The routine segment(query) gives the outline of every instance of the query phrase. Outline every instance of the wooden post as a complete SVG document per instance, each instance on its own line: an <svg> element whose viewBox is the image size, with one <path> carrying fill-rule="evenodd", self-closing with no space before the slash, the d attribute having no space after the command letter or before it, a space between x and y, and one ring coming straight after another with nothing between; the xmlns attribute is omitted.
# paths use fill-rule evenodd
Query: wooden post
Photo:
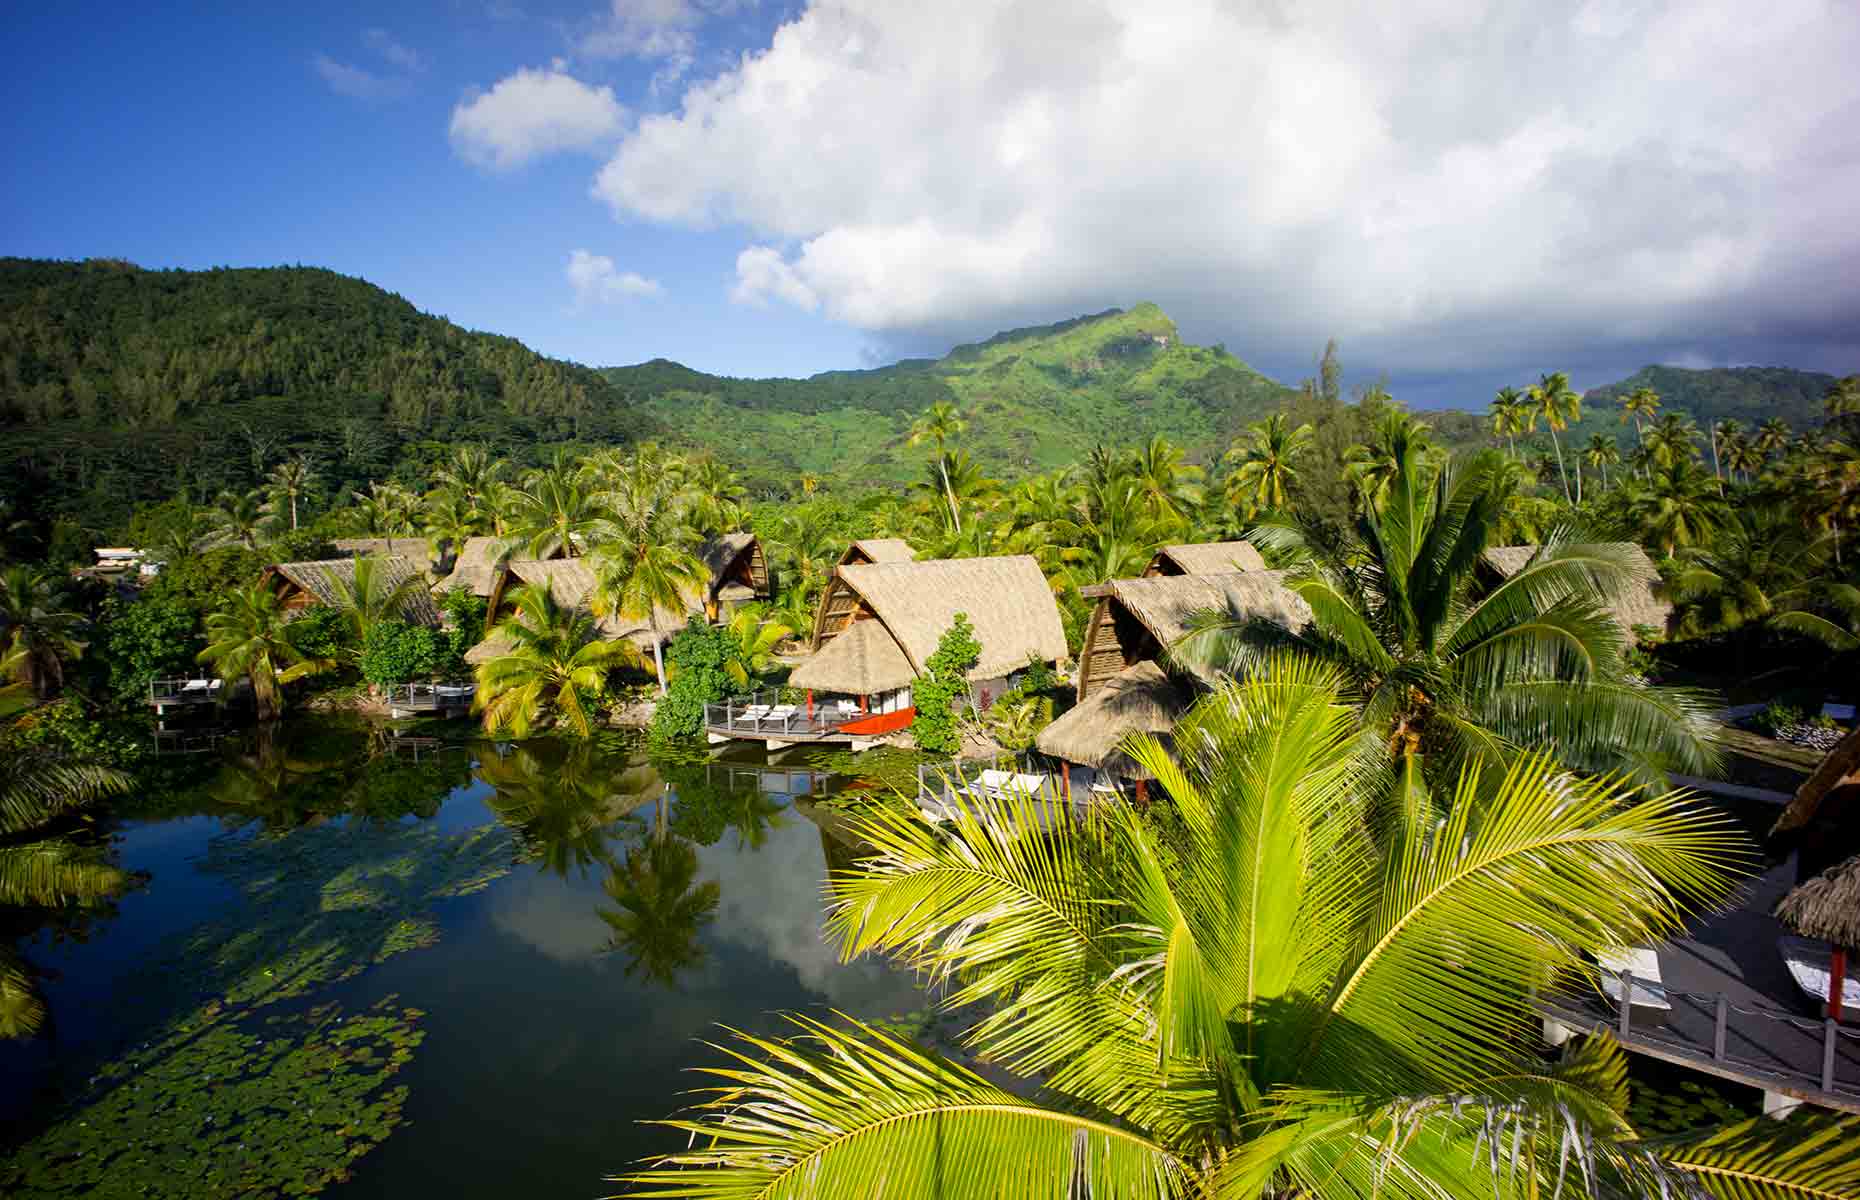
<svg viewBox="0 0 1860 1200"><path fill-rule="evenodd" d="M1619 1009L1618 1027L1619 1035L1624 1040L1629 1032L1632 987L1634 983L1634 976L1632 970L1623 970L1619 976L1622 990Z"/></svg>
<svg viewBox="0 0 1860 1200"><path fill-rule="evenodd" d="M1146 778L1137 778L1135 785L1135 798L1139 808L1146 808L1148 804L1147 783Z"/></svg>
<svg viewBox="0 0 1860 1200"><path fill-rule="evenodd" d="M1832 1092L1834 1088L1834 1080L1838 1032L1838 1022L1832 1019L1824 1021L1824 1039L1820 1085L1823 1092Z"/></svg>
<svg viewBox="0 0 1860 1200"><path fill-rule="evenodd" d="M1830 970L1830 991L1826 1016L1837 1023L1841 1020L1844 997L1844 988L1846 969L1846 946L1836 944L1832 948Z"/></svg>
<svg viewBox="0 0 1860 1200"><path fill-rule="evenodd" d="M1722 993L1717 996L1715 1019L1713 1061L1722 1061L1725 1056L1725 1050L1728 1008L1728 997Z"/></svg>
<svg viewBox="0 0 1860 1200"><path fill-rule="evenodd" d="M1070 761L1061 759L1063 789L1066 802L1070 804L1072 800L1072 792L1070 774Z"/></svg>
<svg viewBox="0 0 1860 1200"><path fill-rule="evenodd" d="M814 710L812 689L810 688L805 690L806 715L811 722Z"/></svg>
<svg viewBox="0 0 1860 1200"><path fill-rule="evenodd" d="M861 694L859 698L861 714L865 714L869 712L869 695Z"/></svg>

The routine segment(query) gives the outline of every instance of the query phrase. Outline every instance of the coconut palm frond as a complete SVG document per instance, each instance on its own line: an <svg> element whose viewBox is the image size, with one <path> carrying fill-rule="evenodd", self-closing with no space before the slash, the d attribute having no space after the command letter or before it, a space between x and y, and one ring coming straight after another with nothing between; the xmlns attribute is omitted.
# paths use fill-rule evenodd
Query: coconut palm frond
<svg viewBox="0 0 1860 1200"><path fill-rule="evenodd" d="M1718 770L1723 751L1716 739L1712 703L1705 694L1681 688L1644 686L1601 680L1581 681L1535 680L1509 683L1502 691L1483 697L1476 710L1481 720L1508 740L1524 746L1554 746L1564 762L1601 771L1636 764L1643 783L1665 787L1664 771L1710 777Z"/></svg>
<svg viewBox="0 0 1860 1200"><path fill-rule="evenodd" d="M692 1148L660 1158L651 1168L620 1179L635 1197L765 1197L786 1200L862 1200L875 1195L987 1200L1005 1196L1066 1200L1079 1195L1167 1200L1192 1193L1190 1169L1155 1141L1119 1126L1039 1106L994 1086L980 1075L851 1020L837 1027L803 1017L790 1017L800 1036L781 1041L739 1033L723 1050L740 1064L702 1072L721 1082L692 1116L664 1123L693 1135Z"/></svg>
<svg viewBox="0 0 1860 1200"><path fill-rule="evenodd" d="M1783 1122L1761 1116L1714 1132L1655 1145L1667 1162L1694 1177L1716 1200L1855 1200L1860 1194L1860 1117L1802 1110Z"/></svg>
<svg viewBox="0 0 1860 1200"><path fill-rule="evenodd" d="M1505 1072L1517 1045L1529 1036L1537 1018L1526 997L1545 971L1581 971L1582 956L1623 944L1653 943L1676 932L1687 912L1723 903L1737 884L1748 846L1728 819L1699 813L1685 793L1668 793L1630 805L1620 783L1564 776L1546 757L1532 756L1514 765L1491 795L1480 795L1479 773L1467 772L1440 828L1426 843L1408 842L1389 867L1360 948L1342 971L1328 1007L1335 1018L1313 1053L1308 1078L1359 1091L1380 1073L1391 1093L1412 1089L1401 1081L1403 1063L1426 1062L1435 1079L1474 1081ZM1352 1031L1360 1031L1395 1053L1365 1052Z"/></svg>
<svg viewBox="0 0 1860 1200"><path fill-rule="evenodd" d="M22 1038L34 1036L43 1026L46 1010L24 961L8 945L0 944L0 1038Z"/></svg>
<svg viewBox="0 0 1860 1200"><path fill-rule="evenodd" d="M93 763L67 759L55 754L15 750L0 768L0 834L26 831L108 795L121 794L131 786L131 778L120 770Z"/></svg>

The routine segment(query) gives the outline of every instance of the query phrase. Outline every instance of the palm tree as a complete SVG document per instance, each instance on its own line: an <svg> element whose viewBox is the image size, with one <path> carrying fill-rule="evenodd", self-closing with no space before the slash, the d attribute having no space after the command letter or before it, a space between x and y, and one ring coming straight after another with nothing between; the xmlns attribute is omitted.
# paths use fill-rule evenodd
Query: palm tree
<svg viewBox="0 0 1860 1200"><path fill-rule="evenodd" d="M1860 415L1860 373L1836 379L1829 387L1824 396L1824 411L1833 423L1838 424L1842 418Z"/></svg>
<svg viewBox="0 0 1860 1200"><path fill-rule="evenodd" d="M1643 418L1650 421L1661 406L1661 398L1656 390L1649 386L1642 386L1623 396L1621 402L1623 410L1621 420L1624 424L1631 418L1635 425L1638 445L1645 447Z"/></svg>
<svg viewBox="0 0 1860 1200"><path fill-rule="evenodd" d="M1566 373L1555 372L1542 375L1538 383L1529 388L1528 394L1535 413L1543 418L1551 434L1560 476L1563 482L1566 498L1573 504L1577 498L1571 495L1557 433L1581 418L1581 394L1573 390Z"/></svg>
<svg viewBox="0 0 1860 1200"><path fill-rule="evenodd" d="M1688 414L1667 412L1651 426L1646 436L1646 442L1655 466L1665 468L1681 461L1694 461L1698 454L1697 446L1698 430L1696 424Z"/></svg>
<svg viewBox="0 0 1860 1200"><path fill-rule="evenodd" d="M299 502L315 494L321 480L309 459L300 454L275 466L267 477L266 488L271 495L266 507L267 514L278 520L287 512L292 531L299 529Z"/></svg>
<svg viewBox="0 0 1860 1200"><path fill-rule="evenodd" d="M1494 436L1506 438L1508 453L1515 457L1515 437L1520 434L1528 434L1534 427L1536 415L1525 396L1514 387L1506 386L1498 390L1489 405L1489 414Z"/></svg>
<svg viewBox="0 0 1860 1200"><path fill-rule="evenodd" d="M612 539L600 545L590 561L596 581L591 600L596 615L616 614L649 622L655 667L661 696L668 690L663 660L661 613L683 614L692 608L694 598L702 597L709 582L709 570L694 552L700 539L685 513L655 480L635 477L628 485L611 494L614 516L607 522Z"/></svg>
<svg viewBox="0 0 1860 1200"><path fill-rule="evenodd" d="M235 546L255 551L268 537L273 521L259 492L237 493L223 489L212 506L205 509L199 514L204 533L194 543L194 549L204 550Z"/></svg>
<svg viewBox="0 0 1860 1200"><path fill-rule="evenodd" d="M1603 491L1608 489L1607 466L1619 464L1621 458L1618 444L1613 437L1598 432L1592 434L1583 455L1587 462L1600 472Z"/></svg>
<svg viewBox="0 0 1860 1200"><path fill-rule="evenodd" d="M101 798L129 790L131 779L120 771L39 747L11 746L0 757L0 911L13 907L56 907L99 904L120 894L129 885L129 875L105 861L98 847L81 844L46 827L82 811ZM11 946L0 943L0 1038L30 1037L42 1028L46 1012L27 965Z"/></svg>
<svg viewBox="0 0 1860 1200"><path fill-rule="evenodd" d="M1799 497L1805 519L1831 532L1834 539L1834 557L1837 564L1842 561L1842 542L1845 529L1860 522L1860 449L1847 440L1835 439L1816 446L1803 455L1796 474L1805 485Z"/></svg>
<svg viewBox="0 0 1860 1200"><path fill-rule="evenodd" d="M246 677L252 688L259 721L273 720L282 712L282 686L328 669L331 662L312 658L297 647L293 635L296 628L278 596L264 581L230 592L223 607L205 618L206 646L197 656L197 662L212 665L223 679Z"/></svg>
<svg viewBox="0 0 1860 1200"><path fill-rule="evenodd" d="M1140 574L1158 549L1178 533L1180 525L1158 518L1147 505L1131 479L1115 479L1087 489L1082 512L1055 520L1048 525L1048 540L1058 548L1058 557L1067 575L1079 586L1090 586L1110 579Z"/></svg>
<svg viewBox="0 0 1860 1200"><path fill-rule="evenodd" d="M57 578L52 572L14 563L0 571L0 662L0 675L24 686L37 700L44 701L55 695L64 685L64 663L81 657L87 645L80 636L84 623L82 615L68 609Z"/></svg>
<svg viewBox="0 0 1860 1200"><path fill-rule="evenodd" d="M473 508L485 506L497 488L502 485L509 466L507 460L493 456L487 447L468 445L455 448L451 457L436 470L434 478L435 488L449 490L461 497Z"/></svg>
<svg viewBox="0 0 1860 1200"><path fill-rule="evenodd" d="M1592 955L1620 945L1653 944L1733 894L1748 847L1735 827L1672 793L1637 802L1610 782L1565 777L1540 758L1455 784L1467 797L1438 828L1418 829L1363 785L1356 720L1333 675L1284 668L1222 689L1184 722L1179 763L1150 737L1132 740L1131 753L1163 781L1179 821L1165 832L1123 804L1045 837L1020 835L1035 815L1027 801L959 801L951 822L936 830L901 808L873 808L850 818L850 833L875 854L829 879L828 931L846 958L875 951L948 985L942 1004L984 1012L963 1039L990 1077L861 1022L792 1016L795 1038L736 1034L695 1111L670 1122L689 1142L623 1179L636 1196L727 1197L1148 1197L1538 1197L1574 1171L1599 1195L1695 1194L1710 1186L1761 1199L1850 1190L1852 1118L1820 1114L1779 1140L1759 1116L1713 1136L1646 1143L1626 1120L1625 1054L1603 1034L1549 1065L1533 1047L1542 1017L1535 998L1546 982L1584 987ZM1021 1087L993 1081L1008 1071L1030 1081Z"/></svg>
<svg viewBox="0 0 1860 1200"><path fill-rule="evenodd" d="M725 532L740 529L743 521L746 492L731 469L713 456L705 455L689 461L681 474L682 492L692 520L700 530L708 532Z"/></svg>
<svg viewBox="0 0 1860 1200"><path fill-rule="evenodd" d="M1761 449L1759 436L1740 433L1727 446L1726 468L1732 473L1734 479L1741 472L1745 483L1750 483L1766 464L1766 453Z"/></svg>
<svg viewBox="0 0 1860 1200"><path fill-rule="evenodd" d="M371 482L367 492L351 492L364 533L387 539L388 553L393 554L393 538L413 534L419 511L419 500L411 491L396 483Z"/></svg>
<svg viewBox="0 0 1860 1200"><path fill-rule="evenodd" d="M521 487L510 490L509 535L528 558L578 557L613 532L612 516L604 502L579 479L577 470L560 464L531 472Z"/></svg>
<svg viewBox="0 0 1860 1200"><path fill-rule="evenodd" d="M1202 468L1185 464L1184 452L1161 435L1155 435L1143 446L1131 452L1126 471L1144 502L1156 517L1186 520L1200 503L1202 493L1198 482L1204 475Z"/></svg>
<svg viewBox="0 0 1860 1200"><path fill-rule="evenodd" d="M1682 629L1697 634L1720 630L1739 634L1739 673L1763 632L1772 631L1809 637L1838 652L1860 649L1853 627L1860 618L1860 587L1826 580L1822 574L1832 551L1831 535L1810 533L1781 506L1735 506L1710 541L1679 550L1681 567L1674 579ZM1830 612L1845 620L1845 625L1829 618Z"/></svg>
<svg viewBox="0 0 1860 1200"><path fill-rule="evenodd" d="M601 692L612 669L637 661L637 650L626 639L600 640L590 617L559 607L546 586L527 583L510 590L514 612L494 626L492 634L510 645L506 652L477 666L475 706L481 712L484 728L491 734L506 732L524 739L546 714L582 738L594 733L590 702Z"/></svg>
<svg viewBox="0 0 1860 1200"><path fill-rule="evenodd" d="M1431 425L1414 417L1398 405L1389 404L1380 411L1371 442L1348 447L1344 456L1344 472L1354 486L1363 507L1372 508L1382 504L1390 483L1410 453L1425 456L1433 451L1428 434Z"/></svg>
<svg viewBox="0 0 1860 1200"><path fill-rule="evenodd" d="M818 489L821 479L819 475L811 472L803 472L796 478L804 497L812 497Z"/></svg>
<svg viewBox="0 0 1860 1200"><path fill-rule="evenodd" d="M1667 465L1653 467L1648 482L1629 499L1629 517L1639 527L1642 542L1668 556L1685 547L1698 543L1716 527L1723 503L1717 492L1716 483L1694 459L1682 459Z"/></svg>
<svg viewBox="0 0 1860 1200"><path fill-rule="evenodd" d="M379 556L365 556L355 560L349 578L330 570L328 577L335 599L333 606L341 613L350 633L352 653L359 658L365 650L371 631L383 621L401 618L409 598L425 585L417 575L409 574L396 580L386 558Z"/></svg>
<svg viewBox="0 0 1860 1200"><path fill-rule="evenodd" d="M487 530L486 514L479 504L461 490L448 486L426 493L422 503L422 529L436 555L448 547L456 555L468 539L485 534Z"/></svg>
<svg viewBox="0 0 1860 1200"><path fill-rule="evenodd" d="M1728 454L1729 448L1738 439L1742 437L1741 423L1733 419L1728 419L1714 425L1712 429L1711 446L1714 476L1719 482L1720 495L1723 495L1722 482L1721 454Z"/></svg>
<svg viewBox="0 0 1860 1200"><path fill-rule="evenodd" d="M1332 544L1313 526L1290 519L1266 522L1250 536L1304 564L1286 581L1311 607L1315 621L1300 635L1228 613L1203 614L1177 654L1200 668L1238 672L1289 641L1341 671L1360 697L1366 725L1384 739L1399 781L1417 787L1424 771L1438 783L1471 763L1505 763L1521 748L1553 750L1572 769L1632 769L1645 780L1663 782L1668 769L1699 775L1716 760L1703 699L1686 692L1638 686L1627 678L1627 636L1605 607L1617 592L1636 584L1632 562L1611 545L1578 543L1566 530L1554 531L1521 570L1489 587L1478 567L1504 506L1503 461L1489 451L1459 469L1431 466L1412 446L1392 476L1384 506L1365 510L1354 533Z"/></svg>
<svg viewBox="0 0 1860 1200"><path fill-rule="evenodd" d="M1308 452L1314 438L1314 427L1308 423L1292 428L1285 413L1278 411L1262 422L1255 422L1246 427L1250 441L1244 448L1238 444L1227 453L1225 460L1235 467L1226 482L1227 500L1232 507L1243 510L1250 520L1261 511L1276 512L1284 508L1297 471L1296 462Z"/></svg>
<svg viewBox="0 0 1860 1200"><path fill-rule="evenodd" d="M822 583L840 549L840 541L829 522L818 514L806 509L777 515L768 539L778 557L778 565L784 591L789 590L789 580L793 581L801 592L812 596Z"/></svg>
<svg viewBox="0 0 1860 1200"><path fill-rule="evenodd" d="M949 401L938 401L929 406L912 425L909 437L910 444L915 446L929 440L935 447L935 465L941 475L953 530L961 532L961 520L955 493L951 487L947 469L946 451L947 443L965 431L967 426L956 405Z"/></svg>
<svg viewBox="0 0 1860 1200"><path fill-rule="evenodd" d="M763 615L744 607L732 614L726 628L735 652L725 664L725 671L738 686L747 689L755 677L768 673L775 665L773 654L776 647L794 635L795 629L779 621L763 619Z"/></svg>
<svg viewBox="0 0 1860 1200"><path fill-rule="evenodd" d="M964 506L985 502L997 493L999 485L995 480L984 475L981 468L964 450L954 450L942 455L934 464L926 467L926 478L915 486L928 496L942 495L954 520L941 522L945 531L958 535L964 534L960 514Z"/></svg>
<svg viewBox="0 0 1860 1200"><path fill-rule="evenodd" d="M638 803L639 781L628 777L634 774L632 762L609 764L590 742L563 743L552 741L519 746L504 754L483 756L477 769L478 778L494 790L485 803L500 819L516 829L524 858L537 863L540 870L566 878L571 871L584 876L591 867L612 868L616 857L610 845L633 820L629 814ZM650 779L650 769L638 773Z"/></svg>
<svg viewBox="0 0 1860 1200"><path fill-rule="evenodd" d="M1780 417L1773 417L1764 421L1757 429L1754 443L1758 451L1766 458L1781 451L1789 444L1792 435L1789 425Z"/></svg>
<svg viewBox="0 0 1860 1200"><path fill-rule="evenodd" d="M656 835L627 855L624 865L609 872L602 888L616 907L596 910L612 931L605 950L628 955L627 975L641 974L648 980L666 987L675 986L678 975L703 963L706 952L698 935L715 917L720 901L720 886L714 881L697 882L698 858L690 842L664 834L662 819ZM658 804L662 810L667 802L663 796Z"/></svg>

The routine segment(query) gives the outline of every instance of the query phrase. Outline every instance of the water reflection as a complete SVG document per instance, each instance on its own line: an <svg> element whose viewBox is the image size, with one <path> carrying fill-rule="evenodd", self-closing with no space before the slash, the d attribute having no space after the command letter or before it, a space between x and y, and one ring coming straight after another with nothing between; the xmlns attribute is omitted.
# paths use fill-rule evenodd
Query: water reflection
<svg viewBox="0 0 1860 1200"><path fill-rule="evenodd" d="M664 788L658 773L643 756L606 753L592 745L537 742L486 753L477 766L477 778L493 790L485 801L499 820L515 829L526 858L559 877L585 874L592 868L611 868L616 860L613 845L643 827L634 810L655 801Z"/></svg>

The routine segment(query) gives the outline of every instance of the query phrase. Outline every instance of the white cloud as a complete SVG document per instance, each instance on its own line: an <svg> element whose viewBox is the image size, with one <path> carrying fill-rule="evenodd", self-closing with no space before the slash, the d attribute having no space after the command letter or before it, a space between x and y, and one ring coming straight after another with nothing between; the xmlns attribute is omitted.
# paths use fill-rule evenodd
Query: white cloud
<svg viewBox="0 0 1860 1200"><path fill-rule="evenodd" d="M572 250L566 263L564 274L575 293L577 306L582 307L597 303L611 303L619 300L657 297L663 294L663 288L657 281L630 271L620 272L611 257L593 254L585 249Z"/></svg>
<svg viewBox="0 0 1860 1200"><path fill-rule="evenodd" d="M1450 0L1368 9L1350 0L1300 4L1054 0L976 5L954 20L945 6L874 0L823 0L777 30L771 46L686 91L678 111L641 118L595 181L616 215L695 227L742 225L753 232L732 295L741 302L782 301L887 335L954 336L1151 297L1196 327L1259 355L1303 353L1330 334L1391 369L1469 370L1559 346L1738 336L1763 326L1810 338L1860 315L1860 230L1845 215L1860 185L1860 10L1844 0L1600 0L1542 5ZM685 30L689 4L623 6L658 21L613 24L617 45L648 45L646 30Z"/></svg>
<svg viewBox="0 0 1860 1200"><path fill-rule="evenodd" d="M454 107L450 124L450 137L456 152L474 164L496 170L510 170L540 155L567 150L585 150L611 140L622 128L626 112L609 87L589 85L571 77L559 61L547 69L522 69L495 84L489 91L471 95Z"/></svg>
<svg viewBox="0 0 1860 1200"><path fill-rule="evenodd" d="M312 66L328 86L337 94L360 100L383 100L403 95L408 89L408 82L402 78L381 76L362 68L339 62L319 53L312 57Z"/></svg>
<svg viewBox="0 0 1860 1200"><path fill-rule="evenodd" d="M742 0L611 0L609 8L598 16L576 42L576 52L587 59L634 58L658 63L648 86L655 94L677 85L698 59L700 26L713 17L729 15L744 5Z"/></svg>
<svg viewBox="0 0 1860 1200"><path fill-rule="evenodd" d="M404 71L417 72L425 70L425 61L422 55L398 42L386 30L379 28L370 28L363 33L364 44L392 65Z"/></svg>

